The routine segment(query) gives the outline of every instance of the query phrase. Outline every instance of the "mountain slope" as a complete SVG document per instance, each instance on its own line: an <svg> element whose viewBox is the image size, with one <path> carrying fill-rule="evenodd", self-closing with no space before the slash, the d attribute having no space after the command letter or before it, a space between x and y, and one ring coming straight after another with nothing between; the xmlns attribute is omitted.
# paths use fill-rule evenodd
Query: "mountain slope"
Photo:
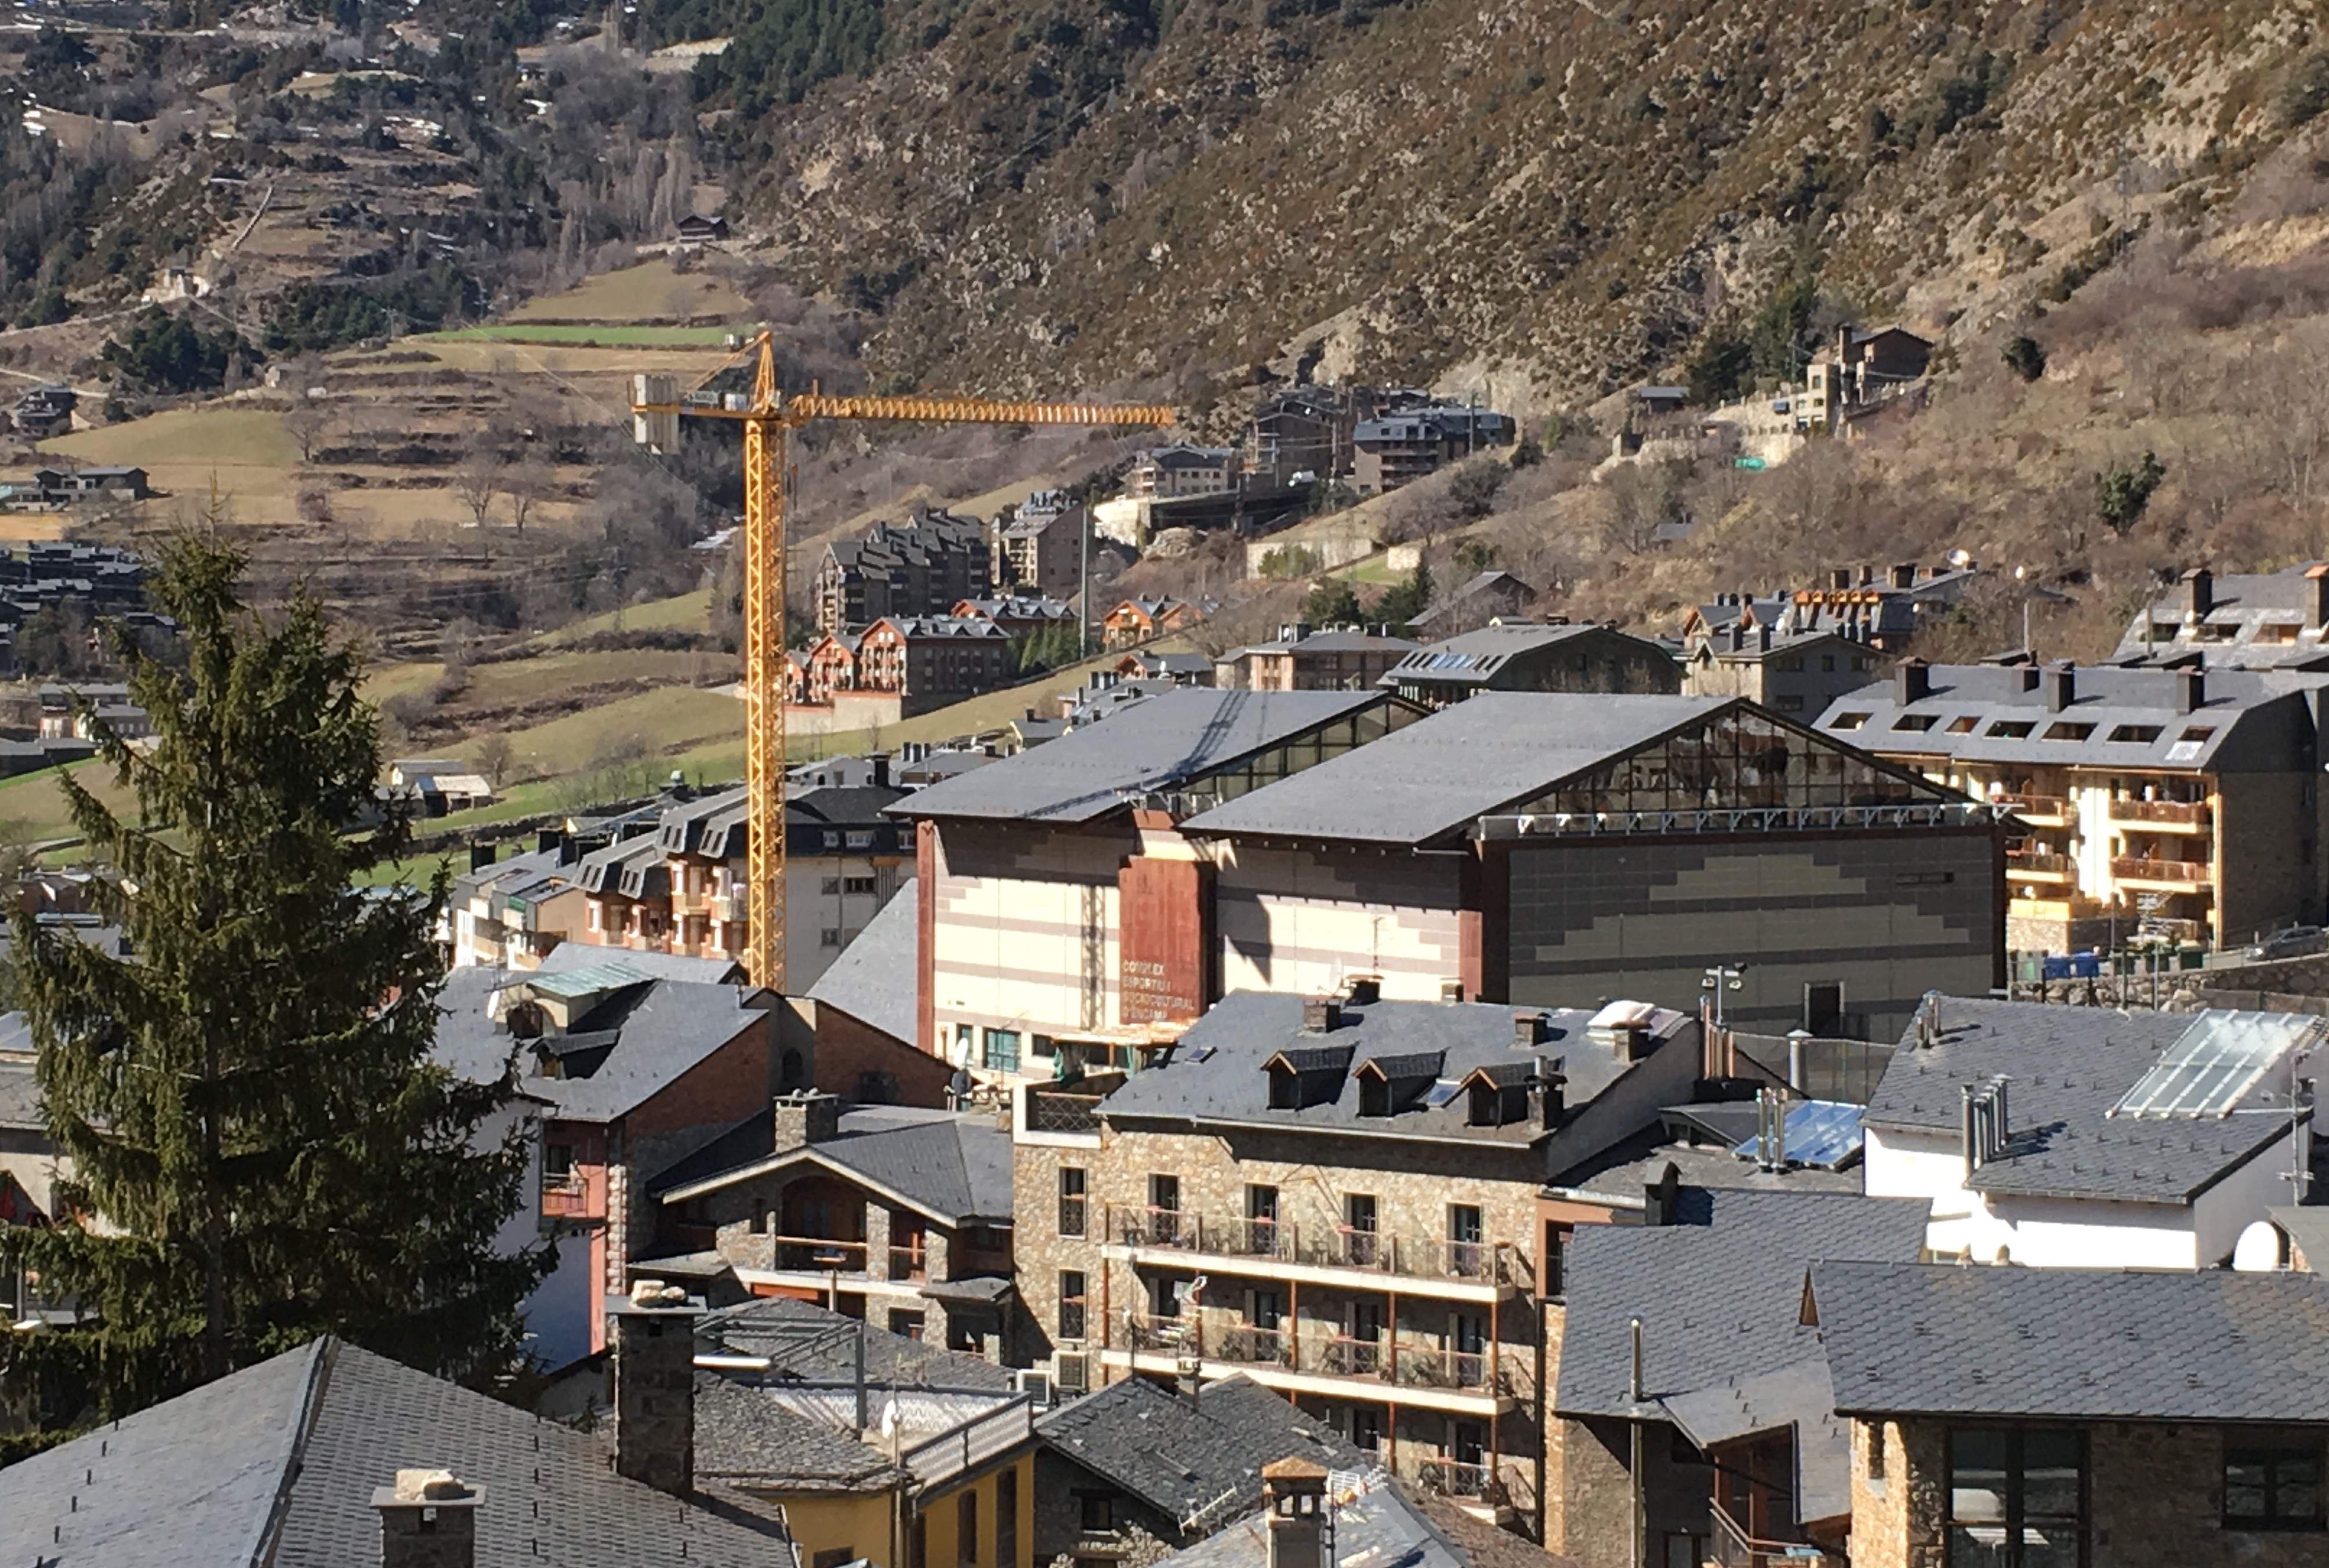
<svg viewBox="0 0 2329 1568"><path fill-rule="evenodd" d="M1864 318L1898 313L1928 328L1990 319L2081 279L2158 209L2192 217L2236 194L2241 171L2317 108L2316 5L2106 0L1819 8L1776 0L1524 0L1312 10L1300 0L1041 0L928 1L885 14L890 61L766 113L748 137L760 163L741 203L782 243L787 269L885 312L868 357L901 381L1059 387L1146 380L1203 406L1252 365L1310 347L1332 373L1476 385L1523 409L1568 406L1688 357L1702 326L1747 319L1783 284L1802 279Z"/></svg>

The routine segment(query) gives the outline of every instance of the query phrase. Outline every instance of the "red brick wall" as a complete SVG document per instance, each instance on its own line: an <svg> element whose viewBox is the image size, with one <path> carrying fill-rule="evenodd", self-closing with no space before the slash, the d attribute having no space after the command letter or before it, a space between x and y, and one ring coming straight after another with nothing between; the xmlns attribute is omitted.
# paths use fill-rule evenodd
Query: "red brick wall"
<svg viewBox="0 0 2329 1568"><path fill-rule="evenodd" d="M816 1087L845 1098L854 1098L861 1072L887 1072L897 1083L899 1103L943 1110L951 1070L946 1062L835 1008L820 1005L816 1010Z"/></svg>

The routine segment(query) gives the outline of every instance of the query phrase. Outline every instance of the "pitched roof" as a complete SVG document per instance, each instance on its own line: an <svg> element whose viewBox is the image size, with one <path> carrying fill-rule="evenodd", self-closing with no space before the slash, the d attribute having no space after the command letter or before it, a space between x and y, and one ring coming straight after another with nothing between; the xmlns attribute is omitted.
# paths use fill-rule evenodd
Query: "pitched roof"
<svg viewBox="0 0 2329 1568"><path fill-rule="evenodd" d="M665 1563L766 1564L789 1550L775 1525L751 1517L715 1486L693 1504L614 1474L604 1438L579 1432L336 1340L321 1338L9 1467L0 1522L0 1561L75 1568L225 1568L265 1561L281 1568L340 1568L379 1560L380 1526L370 1498L401 1468L445 1469L483 1490L476 1557L482 1568L509 1568L548 1562L627 1568Z"/></svg>
<svg viewBox="0 0 2329 1568"><path fill-rule="evenodd" d="M611 1121L641 1105L768 1016L757 1001L767 994L755 987L648 979L616 973L602 982L591 970L551 977L583 996L604 995L574 1020L568 1033L542 1035L539 1046L555 1053L565 1041L601 1049L594 1066L570 1057L565 1066L577 1076L542 1077L525 1054L537 1042L519 1042L480 1005L447 1012L440 1022L433 1055L466 1077L479 1078L498 1063L520 1053L523 1091L552 1104L554 1117L582 1121ZM504 990L542 983L536 972L504 976ZM465 982L482 990L486 982Z"/></svg>
<svg viewBox="0 0 2329 1568"><path fill-rule="evenodd" d="M1743 1368L1788 1366L1816 1354L1815 1335L1799 1322L1804 1280L1814 1261L1834 1259L1913 1260L1921 1253L1930 1205L1922 1200L1871 1198L1855 1195L1729 1191L1692 1196L1683 1211L1698 1223L1650 1226L1586 1225L1575 1232L1564 1276L1568 1306L1554 1408L1565 1415L1622 1416L1661 1413L1656 1402L1723 1384ZM1645 1404L1631 1402L1631 1318L1643 1320Z"/></svg>
<svg viewBox="0 0 2329 1568"><path fill-rule="evenodd" d="M767 1357L769 1374L801 1383L853 1383L855 1374L854 1346L861 1327L865 1348L865 1374L869 1383L890 1388L952 1389L1008 1393L1014 1386L1011 1373L979 1357L876 1327L816 1305L782 1298L763 1298L708 1314L698 1322L698 1334L726 1353Z"/></svg>
<svg viewBox="0 0 2329 1568"><path fill-rule="evenodd" d="M695 1381L695 1463L697 1476L765 1490L815 1493L863 1493L885 1491L898 1484L902 1473L878 1448L818 1417L788 1407L768 1389L710 1372L698 1372Z"/></svg>
<svg viewBox="0 0 2329 1568"><path fill-rule="evenodd" d="M1561 783L1739 705L1742 700L1670 695L1484 692L1365 746L1199 814L1183 825L1193 836L1264 836L1404 845L1425 844L1457 833L1484 815L1532 799Z"/></svg>
<svg viewBox="0 0 2329 1568"><path fill-rule="evenodd" d="M1565 1099L1571 1109L1581 1107L1635 1066L1588 1034L1592 1014L1576 1008L1551 1011L1541 1041L1516 1045L1513 1008L1496 1005L1384 1001L1342 1004L1340 1026L1325 1035L1305 1031L1302 997L1239 990L1215 1003L1160 1063L1132 1075L1100 1103L1103 1116L1301 1127L1387 1138L1432 1138L1527 1145L1546 1135L1537 1118L1499 1128L1468 1126L1466 1096L1457 1095L1434 1107L1420 1099L1387 1116L1362 1116L1357 1071L1372 1060L1385 1059L1387 1076L1404 1076L1406 1063L1419 1055L1439 1058L1438 1079L1456 1083L1479 1067L1532 1066L1542 1057L1565 1076ZM1298 1072L1336 1073L1333 1095L1298 1109L1272 1107L1268 1063L1282 1055ZM1680 1013L1655 1014L1654 1038L1670 1040L1691 1022Z"/></svg>
<svg viewBox="0 0 2329 1568"><path fill-rule="evenodd" d="M1848 1422L1836 1416L1826 1362L1815 1346L1806 1359L1769 1371L1742 1372L1718 1384L1661 1402L1670 1419L1699 1448L1784 1429L1795 1431L1796 1516L1807 1520L1832 1518L1851 1512L1851 1434Z"/></svg>
<svg viewBox="0 0 2329 1568"><path fill-rule="evenodd" d="M535 969L523 972L523 977L569 975L578 971L618 964L640 978L707 984L736 984L743 980L743 968L738 960L603 947L567 940L544 956Z"/></svg>
<svg viewBox="0 0 2329 1568"><path fill-rule="evenodd" d="M1260 693L1173 686L1142 701L1134 723L1112 724L1098 732L1078 730L1019 755L920 789L890 809L897 816L1081 823L1110 814L1146 793L1179 789L1251 755L1383 702L1381 694L1313 692Z"/></svg>
<svg viewBox="0 0 2329 1568"><path fill-rule="evenodd" d="M41 1109L41 1098L33 1065L31 1062L0 1061L0 1129L45 1130L45 1119Z"/></svg>
<svg viewBox="0 0 2329 1568"><path fill-rule="evenodd" d="M1206 1384L1193 1404L1143 1378L1127 1379L1074 1400L1037 1420L1038 1438L1053 1450L1178 1521L1184 1532L1227 1521L1261 1505L1263 1465L1297 1454L1334 1469L1358 1469L1367 1461L1342 1438L1282 1397L1239 1375Z"/></svg>
<svg viewBox="0 0 2329 1568"><path fill-rule="evenodd" d="M2288 1134L2287 1074L2269 1072L2235 1103L2238 1113L2221 1117L2155 1119L2109 1115L2113 1107L2198 1021L2192 1015L1948 997L1938 1001L1942 1025L1937 1043L1922 1047L1912 1024L1862 1116L1864 1127L1958 1134L1963 1119L1963 1090L2003 1075L2009 1083L2007 1143L1974 1172L1970 1184L1976 1191L2183 1204Z"/></svg>
<svg viewBox="0 0 2329 1568"><path fill-rule="evenodd" d="M1420 1505L1378 1469L1363 1472L1333 1472L1327 1488L1333 1500L1334 1547L1338 1563L1388 1565L1391 1568L1475 1568L1482 1562L1452 1533L1435 1524ZM1266 1514L1256 1512L1183 1551L1164 1557L1155 1568L1266 1568L1269 1559ZM1564 1559L1550 1557L1531 1547L1531 1560L1548 1568L1560 1568Z"/></svg>
<svg viewBox="0 0 2329 1568"><path fill-rule="evenodd" d="M808 989L806 996L821 1007L831 1006L904 1043L917 1043L919 1026L916 987L919 972L919 918L918 878L907 879Z"/></svg>
<svg viewBox="0 0 2329 1568"><path fill-rule="evenodd" d="M1491 624L1416 649L1382 677L1383 685L1417 685L1485 686L1516 658L1539 655L1563 643L1582 638L1614 638L1633 641L1627 635L1590 622L1543 624L1518 620Z"/></svg>
<svg viewBox="0 0 2329 1568"><path fill-rule="evenodd" d="M1010 1222L1013 1213L1011 1137L997 1128L992 1116L898 1106L856 1106L842 1110L836 1135L778 1155L771 1153L774 1119L763 1110L713 1142L650 1178L646 1189L669 1203L804 1162L864 1183L950 1227L986 1221Z"/></svg>
<svg viewBox="0 0 2329 1568"><path fill-rule="evenodd" d="M1839 1411L1847 1414L1907 1412L2025 1417L2329 1423L2329 1280L2315 1275L2205 1270L2186 1273L1830 1262L1814 1269L1812 1292Z"/></svg>

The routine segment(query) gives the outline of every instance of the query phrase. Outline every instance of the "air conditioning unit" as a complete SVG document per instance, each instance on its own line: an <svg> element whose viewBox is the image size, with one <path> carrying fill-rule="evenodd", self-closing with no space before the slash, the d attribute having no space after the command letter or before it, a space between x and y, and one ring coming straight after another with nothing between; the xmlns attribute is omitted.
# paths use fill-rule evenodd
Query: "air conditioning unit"
<svg viewBox="0 0 2329 1568"><path fill-rule="evenodd" d="M1051 1381L1060 1394L1081 1394L1090 1388L1089 1353L1055 1352Z"/></svg>
<svg viewBox="0 0 2329 1568"><path fill-rule="evenodd" d="M1013 1372L1014 1392L1032 1395L1040 1408L1050 1409L1058 1402L1052 1374L1041 1369L1025 1369Z"/></svg>

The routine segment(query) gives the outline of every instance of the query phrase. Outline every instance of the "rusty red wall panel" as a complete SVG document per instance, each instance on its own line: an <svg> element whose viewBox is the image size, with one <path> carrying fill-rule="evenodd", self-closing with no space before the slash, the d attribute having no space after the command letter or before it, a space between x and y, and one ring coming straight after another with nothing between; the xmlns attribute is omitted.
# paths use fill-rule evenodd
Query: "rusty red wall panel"
<svg viewBox="0 0 2329 1568"><path fill-rule="evenodd" d="M1196 862L1141 856L1128 860L1119 873L1119 1016L1123 1024L1194 1019L1202 1014L1208 998L1212 935L1212 866Z"/></svg>
<svg viewBox="0 0 2329 1568"><path fill-rule="evenodd" d="M937 824L927 819L916 823L916 850L918 907L917 971L916 979L919 1045L926 1053L939 1054L935 1014L935 912L938 891L938 846Z"/></svg>

